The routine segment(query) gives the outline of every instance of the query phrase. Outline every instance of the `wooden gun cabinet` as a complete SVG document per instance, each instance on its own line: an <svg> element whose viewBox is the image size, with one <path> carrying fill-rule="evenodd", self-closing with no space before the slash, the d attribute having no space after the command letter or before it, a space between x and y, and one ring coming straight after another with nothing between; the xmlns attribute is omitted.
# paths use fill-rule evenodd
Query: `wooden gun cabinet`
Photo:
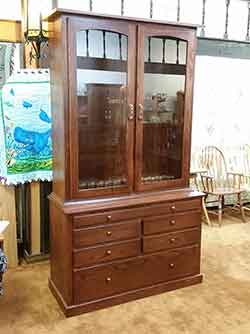
<svg viewBox="0 0 250 334"><path fill-rule="evenodd" d="M57 9L48 17L50 37L50 61L52 90L54 170L53 191L50 197L51 231L51 268L50 287L67 316L78 314L201 282L200 265L201 219L201 193L189 189L190 146L191 138L193 78L196 42L196 26L103 15Z"/></svg>

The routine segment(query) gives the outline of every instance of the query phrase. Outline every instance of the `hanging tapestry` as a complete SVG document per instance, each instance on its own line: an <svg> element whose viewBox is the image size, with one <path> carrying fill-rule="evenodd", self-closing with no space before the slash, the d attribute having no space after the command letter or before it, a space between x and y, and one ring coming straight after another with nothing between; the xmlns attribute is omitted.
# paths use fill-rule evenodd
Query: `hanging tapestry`
<svg viewBox="0 0 250 334"><path fill-rule="evenodd" d="M46 181L50 181L52 177L52 154L51 131L50 85L48 70L21 70L13 74L4 85L1 96L1 115L2 121L0 125L0 174L6 185L15 184L40 180Z"/></svg>

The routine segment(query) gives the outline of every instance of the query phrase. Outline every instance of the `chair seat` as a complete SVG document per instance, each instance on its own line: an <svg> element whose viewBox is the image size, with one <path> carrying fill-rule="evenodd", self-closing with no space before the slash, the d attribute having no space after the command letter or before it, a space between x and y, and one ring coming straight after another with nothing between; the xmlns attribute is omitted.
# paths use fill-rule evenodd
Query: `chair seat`
<svg viewBox="0 0 250 334"><path fill-rule="evenodd" d="M239 194L245 191L245 189L239 189L227 187L222 187L220 188L215 188L213 192L209 192L203 191L204 192L207 194L220 196L225 195L230 195Z"/></svg>

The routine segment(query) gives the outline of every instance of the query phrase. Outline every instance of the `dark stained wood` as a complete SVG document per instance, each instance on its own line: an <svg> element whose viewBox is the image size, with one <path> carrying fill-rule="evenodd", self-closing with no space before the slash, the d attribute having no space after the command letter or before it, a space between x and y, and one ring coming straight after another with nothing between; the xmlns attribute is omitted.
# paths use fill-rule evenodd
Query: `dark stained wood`
<svg viewBox="0 0 250 334"><path fill-rule="evenodd" d="M191 190L188 186L192 106L192 95L196 26L169 24L163 22L117 17L62 10L58 10L49 17L49 25L51 61L53 129L54 170L53 191L50 197L51 235L51 274L49 286L67 316L78 314L202 282L200 271L200 254L201 204L202 193ZM181 163L169 148L162 147L161 155L168 158L169 173L176 173L177 179L152 182L142 182L142 159L147 150L143 152L142 145L151 145L147 138L149 133L158 132L157 145L150 147L148 170L159 170L163 173L166 166L159 161L155 167L153 151L161 147L162 138L173 131L173 123L170 130L165 131L166 125L162 126L163 130L155 131L156 125L151 123L143 138L144 70L153 73L163 73L186 74L185 94L177 93L177 113L176 120L183 125L183 133L178 137L182 142ZM78 57L76 51L76 33L81 30L96 29L128 36L128 57L118 60ZM112 90L113 98L123 100L120 84L104 84L98 81L87 84L88 94L77 95L77 68L94 69L104 71L104 69L127 72L127 84L122 87L126 94L126 104L122 105L126 125L120 134L125 137L121 151L117 142L117 132L121 131L115 118L121 109L107 105L105 89ZM144 63L144 39L151 36L187 41L187 65L171 64ZM103 173L103 178L124 173L119 172L121 161L125 161L126 183L117 185L89 185L84 178L94 170ZM108 41L104 33L104 56L108 58ZM110 113L115 115L112 122L108 122ZM118 50L121 58L121 36ZM101 107L105 113L99 112Z"/></svg>
<svg viewBox="0 0 250 334"><path fill-rule="evenodd" d="M78 18L94 18L99 19L106 18L114 20L123 21L129 21L136 22L141 23L139 22L159 25L160 24L181 28L185 28L192 29L196 30L200 25L194 24L178 23L166 21L154 20L145 18L141 18L122 16L106 14L97 13L86 11L82 11L70 9L58 8L54 8L48 16L43 19L49 21L54 21L58 16L65 15L71 15Z"/></svg>
<svg viewBox="0 0 250 334"><path fill-rule="evenodd" d="M101 243L123 240L128 240L133 238L140 237L140 233L141 229L139 220L135 220L130 222L130 221L117 224L109 224L105 226L101 227L93 227L84 229L74 230L73 237L73 246L76 248L80 248Z"/></svg>
<svg viewBox="0 0 250 334"><path fill-rule="evenodd" d="M94 299L98 299L124 292L129 291L178 278L199 274L200 261L199 256L199 245L172 251L159 253L155 255L141 257L108 265L101 265L96 268L76 271L74 273L75 304L80 304Z"/></svg>
<svg viewBox="0 0 250 334"><path fill-rule="evenodd" d="M110 70L120 72L125 72L127 69L126 65L126 61L117 59L97 58L93 57L89 57L77 56L77 69L92 69L108 71ZM160 73L180 75L185 75L186 71L186 65L181 64L161 63L145 62L145 73Z"/></svg>
<svg viewBox="0 0 250 334"><path fill-rule="evenodd" d="M57 289L62 297L68 305L73 304L72 285L72 251L71 247L72 243L72 230L71 221L70 217L63 214L60 209L56 208L53 203L50 203L50 219L51 217L50 232L51 243L50 256L51 271L50 275L51 279L57 287Z"/></svg>
<svg viewBox="0 0 250 334"><path fill-rule="evenodd" d="M61 307L66 317L69 317L79 315L83 313L90 312L116 305L117 305L138 299L148 297L181 288L183 288L202 283L203 279L203 275L200 274L196 275L190 276L183 278L169 281L145 287L111 296L99 299L95 299L89 302L70 306L66 304L53 282L49 278L49 287L52 293Z"/></svg>
<svg viewBox="0 0 250 334"><path fill-rule="evenodd" d="M171 202L160 204L153 204L144 205L140 207L120 210L107 211L98 213L94 213L76 216L73 217L73 225L75 229L87 226L103 224L108 224L141 217L153 216L154 222L159 214L172 214L180 212L185 212L186 215L188 210L200 209L200 199L190 199L190 200ZM146 221L147 217L143 219Z"/></svg>
<svg viewBox="0 0 250 334"><path fill-rule="evenodd" d="M182 246L194 244L200 242L200 228L194 228L196 229L192 229L181 231L175 232L143 237L143 252L146 253L151 253L159 251L165 250L182 247Z"/></svg>
<svg viewBox="0 0 250 334"><path fill-rule="evenodd" d="M74 250L73 257L73 264L75 268L87 266L104 262L108 262L114 260L125 258L134 257L140 255L141 251L141 239L135 239L137 240L119 242L111 243L106 243L105 245L90 247L84 249L78 250Z"/></svg>
<svg viewBox="0 0 250 334"><path fill-rule="evenodd" d="M196 212L184 213L180 213L173 215L164 215L149 217L145 217L143 220L143 235L149 235L159 233L170 232L178 230L192 227L196 226L200 226L201 220L201 215L200 210Z"/></svg>

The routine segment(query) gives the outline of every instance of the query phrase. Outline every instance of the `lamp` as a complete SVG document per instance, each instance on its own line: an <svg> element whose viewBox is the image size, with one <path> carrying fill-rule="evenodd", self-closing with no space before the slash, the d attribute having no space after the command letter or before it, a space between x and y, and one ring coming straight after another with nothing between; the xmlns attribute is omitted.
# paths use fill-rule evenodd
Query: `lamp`
<svg viewBox="0 0 250 334"><path fill-rule="evenodd" d="M42 56L42 49L48 42L48 32L47 23L42 21L42 15L47 11L51 9L51 1L47 0L38 1L36 0L23 0L23 17L24 21L23 22L24 38L26 43L31 45L30 58L30 64L33 59L39 61Z"/></svg>
<svg viewBox="0 0 250 334"><path fill-rule="evenodd" d="M3 42L7 42L20 43L22 42L21 29L21 21L9 20L5 20L1 19L0 22L0 41Z"/></svg>

